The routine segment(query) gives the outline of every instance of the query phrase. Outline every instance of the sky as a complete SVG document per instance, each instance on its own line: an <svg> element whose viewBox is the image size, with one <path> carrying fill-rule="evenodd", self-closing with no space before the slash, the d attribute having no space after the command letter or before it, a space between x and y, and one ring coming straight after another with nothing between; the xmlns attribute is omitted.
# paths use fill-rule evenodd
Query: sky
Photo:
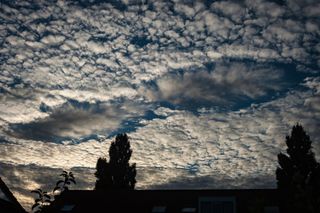
<svg viewBox="0 0 320 213"><path fill-rule="evenodd" d="M113 0L51 1L39 0L11 1L1 0L0 8L0 175L27 210L33 201L31 190L38 188L51 190L63 169L73 171L78 182L73 189L93 189L95 181L94 172L98 157L108 157L109 145L118 133L128 133L133 151L131 162L137 164L137 189L184 188L276 188L275 171L277 164L277 154L285 151L285 137L296 123L302 124L313 141L313 151L320 160L320 5L319 0L245 0L241 1L169 0Z"/></svg>

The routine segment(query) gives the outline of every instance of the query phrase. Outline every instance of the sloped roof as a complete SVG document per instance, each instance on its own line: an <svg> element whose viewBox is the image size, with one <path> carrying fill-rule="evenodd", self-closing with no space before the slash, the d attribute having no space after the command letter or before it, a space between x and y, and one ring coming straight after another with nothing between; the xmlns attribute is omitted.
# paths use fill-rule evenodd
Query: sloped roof
<svg viewBox="0 0 320 213"><path fill-rule="evenodd" d="M19 202L17 200L15 197L4 182L0 176L0 212L13 212L11 213L20 212L26 212Z"/></svg>

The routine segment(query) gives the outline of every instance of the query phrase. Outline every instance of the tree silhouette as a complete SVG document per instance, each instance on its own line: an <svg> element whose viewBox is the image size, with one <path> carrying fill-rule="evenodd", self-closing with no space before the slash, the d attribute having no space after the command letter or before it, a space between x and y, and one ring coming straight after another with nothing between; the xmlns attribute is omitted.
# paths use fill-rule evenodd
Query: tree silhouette
<svg viewBox="0 0 320 213"><path fill-rule="evenodd" d="M52 200L51 201L51 196L45 191L40 190L42 189L38 189L36 190L32 190L31 193L34 193L38 195L38 196L39 197L35 198L35 202L31 208L34 213L38 213L42 212L45 208L51 204Z"/></svg>
<svg viewBox="0 0 320 213"><path fill-rule="evenodd" d="M134 189L136 181L135 179L136 175L136 164L129 165L129 161L131 157L132 151L130 147L130 143L126 134L117 134L115 141L112 142L109 149L109 162L104 158L99 158L97 162L95 175L97 179L95 186L95 190L101 190L124 189Z"/></svg>
<svg viewBox="0 0 320 213"><path fill-rule="evenodd" d="M76 182L74 176L72 172L63 171L59 176L62 176L63 179L57 181L56 186L53 190L53 194L54 193L57 191L61 192L60 193L65 190L67 190L69 189L69 185L71 185L71 183L76 184Z"/></svg>
<svg viewBox="0 0 320 213"><path fill-rule="evenodd" d="M34 193L38 195L38 196L39 197L35 198L35 202L31 208L34 213L38 213L42 212L53 202L55 197L57 196L62 192L69 189L69 185L72 183L76 184L76 182L74 176L72 172L63 171L60 175L63 179L57 181L56 185L52 192L53 193L49 193L40 189L30 191L32 192L30 193ZM51 195L56 193L58 190L58 194L56 195L52 198Z"/></svg>
<svg viewBox="0 0 320 213"><path fill-rule="evenodd" d="M320 165L316 161L314 154L311 149L312 149L310 137L308 136L303 128L300 124L296 124L292 129L291 136L286 136L287 154L281 153L278 156L278 161L279 165L276 171L276 176L278 188L284 192L286 197L286 205L287 211L294 212L314 212L319 198Z"/></svg>

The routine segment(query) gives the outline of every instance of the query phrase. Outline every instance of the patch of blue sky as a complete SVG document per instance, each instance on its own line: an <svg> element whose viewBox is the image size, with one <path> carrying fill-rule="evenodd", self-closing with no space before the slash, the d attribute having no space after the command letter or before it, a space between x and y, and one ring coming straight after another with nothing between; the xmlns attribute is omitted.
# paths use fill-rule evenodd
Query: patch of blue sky
<svg viewBox="0 0 320 213"><path fill-rule="evenodd" d="M126 133L130 134L130 133L135 131L137 128L142 127L145 125L140 121L149 121L155 119L165 119L166 117L161 115L157 115L155 112L150 109L151 110L147 110L143 116L140 116L128 119L121 122L120 127L115 130L111 132L106 133L107 138L111 139L115 137L117 134Z"/></svg>

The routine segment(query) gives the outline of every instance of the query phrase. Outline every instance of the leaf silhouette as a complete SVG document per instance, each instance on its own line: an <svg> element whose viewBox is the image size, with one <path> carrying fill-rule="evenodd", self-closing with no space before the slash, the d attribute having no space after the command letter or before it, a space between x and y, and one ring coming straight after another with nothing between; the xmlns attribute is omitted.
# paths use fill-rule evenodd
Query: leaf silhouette
<svg viewBox="0 0 320 213"><path fill-rule="evenodd" d="M48 199L52 199L51 198L49 195L45 194L44 197Z"/></svg>
<svg viewBox="0 0 320 213"><path fill-rule="evenodd" d="M35 203L31 208L32 210L41 204L38 203Z"/></svg>
<svg viewBox="0 0 320 213"><path fill-rule="evenodd" d="M59 180L58 182L57 180L56 186L60 185L58 184L65 182L63 180Z"/></svg>
<svg viewBox="0 0 320 213"><path fill-rule="evenodd" d="M68 179L75 184L76 184L76 181L73 179Z"/></svg>

